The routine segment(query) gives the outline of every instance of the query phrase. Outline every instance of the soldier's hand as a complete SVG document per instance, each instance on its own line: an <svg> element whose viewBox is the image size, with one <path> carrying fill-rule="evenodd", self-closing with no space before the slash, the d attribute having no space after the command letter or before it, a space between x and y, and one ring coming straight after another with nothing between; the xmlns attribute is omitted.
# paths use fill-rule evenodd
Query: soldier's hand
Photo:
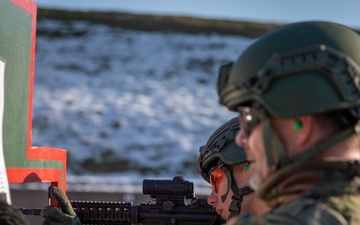
<svg viewBox="0 0 360 225"><path fill-rule="evenodd" d="M3 225L29 225L29 224L26 218L20 210L11 205L9 205L4 201L0 201L0 224Z"/></svg>
<svg viewBox="0 0 360 225"><path fill-rule="evenodd" d="M80 219L79 219L74 211L70 202L66 195L58 188L56 186L52 186L49 190L50 195L54 197L57 201L61 210L57 208L51 206L47 206L43 208L41 212L41 216L46 219L43 221L43 225L81 225Z"/></svg>

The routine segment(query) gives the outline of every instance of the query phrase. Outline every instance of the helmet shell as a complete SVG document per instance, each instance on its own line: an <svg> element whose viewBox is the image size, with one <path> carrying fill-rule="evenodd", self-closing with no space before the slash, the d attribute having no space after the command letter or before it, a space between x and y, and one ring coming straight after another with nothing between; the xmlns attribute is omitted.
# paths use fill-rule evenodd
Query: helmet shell
<svg viewBox="0 0 360 225"><path fill-rule="evenodd" d="M244 149L236 145L235 141L235 137L240 128L239 121L237 117L231 119L218 128L209 138L205 145L205 146L200 147L200 150L198 160L198 167L197 172L209 183L209 173L212 169L221 165L233 165L242 163L247 161L246 156Z"/></svg>
<svg viewBox="0 0 360 225"><path fill-rule="evenodd" d="M360 35L348 27L336 23L316 21L289 24L263 35L259 38L243 52L232 67L228 77L219 77L218 90L220 97L220 102L234 112L240 106L245 106L257 102L264 106L271 114L280 117L292 117L347 108L360 105L359 83L360 69Z"/></svg>

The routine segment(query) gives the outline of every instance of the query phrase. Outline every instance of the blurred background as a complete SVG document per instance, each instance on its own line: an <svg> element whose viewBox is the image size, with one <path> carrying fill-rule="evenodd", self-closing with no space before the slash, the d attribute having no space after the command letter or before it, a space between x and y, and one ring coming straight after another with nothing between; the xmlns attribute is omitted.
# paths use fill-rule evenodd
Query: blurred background
<svg viewBox="0 0 360 225"><path fill-rule="evenodd" d="M219 65L236 59L241 52L254 38L271 29L286 23L307 20L326 20L345 24L356 29L360 20L356 10L360 4L356 1L347 1L343 3L336 1L315 1L290 2L283 0L274 2L262 1L245 2L230 0L222 3L212 0L200 0L195 2L158 0L146 1L137 0L116 2L108 0L100 1L79 0L75 1L36 0L38 11L33 123L33 145L57 147L68 150L68 175L75 175L77 180L80 175L100 175L133 180L145 177L165 177L182 174L191 178L198 178L195 171L198 148L205 143L210 134L224 122L236 115L219 105L215 87Z"/></svg>
<svg viewBox="0 0 360 225"><path fill-rule="evenodd" d="M269 1L259 0L249 1L227 0L222 2L215 0L199 0L195 1L185 0L153 0L147 1L141 0L123 1L101 0L103 1L93 0L78 0L74 1L68 0L35 0L39 7L77 10L112 11L119 11L131 13L166 15L176 15L189 16L208 19L223 19L237 21L249 21L265 23L286 23L307 20L324 20L336 22L355 28L360 28L360 16L357 9L360 7L360 2L356 0L349 0L342 2L334 0L323 0L313 1L309 0L297 1L289 1L285 0Z"/></svg>
<svg viewBox="0 0 360 225"><path fill-rule="evenodd" d="M360 28L359 2L354 0L344 2L334 1L302 1L292 2L284 0L272 1L246 1L232 0L224 1L206 0L188 1L184 0L118 1L104 0L100 1L86 0L34 0L38 5L38 10L33 111L33 146L47 146L66 149L68 153L67 188L70 199L111 200L141 202L141 183L143 179L171 179L178 174L195 183L195 192L203 197L210 193L210 188L195 171L199 147L205 144L209 136L223 123L237 115L219 104L216 91L217 73L220 65L237 59L241 52L258 36L269 30L287 23L308 20L325 20L341 23L355 29ZM36 184L12 185L13 194L21 197L21 190L37 190L42 197L47 187Z"/></svg>

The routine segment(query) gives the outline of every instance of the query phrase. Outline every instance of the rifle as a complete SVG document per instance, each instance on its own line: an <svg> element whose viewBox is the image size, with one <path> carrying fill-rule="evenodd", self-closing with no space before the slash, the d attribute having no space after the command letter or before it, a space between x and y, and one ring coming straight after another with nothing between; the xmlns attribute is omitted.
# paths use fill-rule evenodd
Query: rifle
<svg viewBox="0 0 360 225"><path fill-rule="evenodd" d="M196 198L193 189L193 183L183 179L181 176L176 176L171 180L152 180L147 179L143 180L143 194L150 195L151 201L137 205L133 205L132 202L89 201L70 200L73 208L83 225L127 225L131 224L152 225L219 225L225 223L212 206L208 205L205 198ZM20 210L26 215L40 215L41 209L21 208Z"/></svg>

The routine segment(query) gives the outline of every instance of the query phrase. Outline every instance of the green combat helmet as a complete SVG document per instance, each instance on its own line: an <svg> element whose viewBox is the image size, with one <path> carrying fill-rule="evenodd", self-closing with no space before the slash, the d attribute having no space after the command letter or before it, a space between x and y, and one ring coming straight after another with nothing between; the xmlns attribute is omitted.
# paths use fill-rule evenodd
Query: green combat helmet
<svg viewBox="0 0 360 225"><path fill-rule="evenodd" d="M280 118L292 118L298 116L336 111L348 121L347 129L318 143L291 159L286 158L283 147L277 149L278 158L277 167L280 168L295 161L304 161L324 151L333 145L345 139L359 130L359 126L355 125L359 117L360 93L360 36L350 28L336 23L316 21L289 24L263 35L244 51L233 65L227 65L221 68L218 83L218 93L220 97L220 103L233 111L237 111L239 106L249 106L254 113L258 114L264 126L264 142L266 146L267 160L269 165L275 165L271 149L271 139L278 142L278 146L282 146L276 133L272 128L269 121L269 114Z"/></svg>
<svg viewBox="0 0 360 225"><path fill-rule="evenodd" d="M224 172L228 181L228 190L226 194L221 196L223 203L227 197L230 187L233 192L232 201L229 207L230 217L240 214L242 197L252 192L252 190L248 185L239 189L229 166L247 162L245 151L235 144L235 137L240 127L238 118L236 117L228 121L216 130L209 138L205 146L200 147L197 168L198 173L210 184L210 180L209 176L210 172L217 168L221 168Z"/></svg>

